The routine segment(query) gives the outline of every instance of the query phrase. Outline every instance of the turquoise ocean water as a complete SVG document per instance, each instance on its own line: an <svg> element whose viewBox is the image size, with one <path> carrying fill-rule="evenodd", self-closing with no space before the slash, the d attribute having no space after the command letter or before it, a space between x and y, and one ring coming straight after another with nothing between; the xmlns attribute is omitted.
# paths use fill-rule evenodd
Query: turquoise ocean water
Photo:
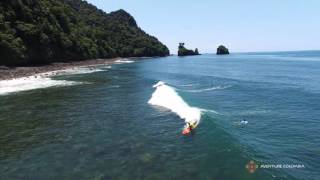
<svg viewBox="0 0 320 180"><path fill-rule="evenodd" d="M0 179L168 179L200 180L223 179L257 180L270 179L320 179L320 173L320 51L303 51L296 52L244 53L232 54L228 56L205 55L180 58L176 56L157 58L131 59L125 63L113 65L111 67L99 66L99 71L84 74L79 73L60 75L52 79L65 82L82 82L69 86L56 86L0 95ZM197 129L189 136L180 135L185 122L178 115L163 107L153 106L147 103L156 89L151 86L162 80L171 88L189 105L202 110L201 120ZM251 159L258 165L283 165L283 168L259 168L252 174L247 171L246 166ZM302 169L284 165L304 165ZM245 119L247 124L239 123Z"/></svg>

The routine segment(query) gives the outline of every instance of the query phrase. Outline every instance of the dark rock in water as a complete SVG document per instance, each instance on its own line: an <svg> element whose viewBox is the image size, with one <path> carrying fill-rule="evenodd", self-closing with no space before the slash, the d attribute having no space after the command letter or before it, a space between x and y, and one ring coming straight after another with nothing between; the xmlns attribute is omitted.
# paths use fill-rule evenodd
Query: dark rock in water
<svg viewBox="0 0 320 180"><path fill-rule="evenodd" d="M200 55L197 48L196 47L195 51L187 49L184 47L184 43L180 43L179 45L178 52L178 56L189 56L196 55Z"/></svg>
<svg viewBox="0 0 320 180"><path fill-rule="evenodd" d="M197 47L195 50L195 54L198 55L199 55L199 52Z"/></svg>
<svg viewBox="0 0 320 180"><path fill-rule="evenodd" d="M229 54L229 52L228 48L224 47L226 46L220 45L217 49L217 55L224 55Z"/></svg>

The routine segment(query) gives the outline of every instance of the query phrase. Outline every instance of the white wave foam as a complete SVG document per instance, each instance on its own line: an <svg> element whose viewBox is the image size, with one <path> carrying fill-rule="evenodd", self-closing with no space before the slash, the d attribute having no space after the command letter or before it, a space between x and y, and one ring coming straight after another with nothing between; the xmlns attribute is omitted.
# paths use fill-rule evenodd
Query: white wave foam
<svg viewBox="0 0 320 180"><path fill-rule="evenodd" d="M113 67L111 66L106 66L105 68L107 69L111 69Z"/></svg>
<svg viewBox="0 0 320 180"><path fill-rule="evenodd" d="M105 70L94 67L75 67L77 68L72 68L63 70L59 70L50 72L49 73L49 76L64 75L70 75L83 74L87 74L97 72L103 71ZM48 73L42 73L44 74L48 74ZM107 68L109 68L108 65Z"/></svg>
<svg viewBox="0 0 320 180"><path fill-rule="evenodd" d="M35 89L46 88L56 86L68 86L82 84L81 82L77 82L64 80L55 80L51 78L51 77L63 75L68 75L85 74L103 71L105 70L94 67L89 67L91 66L87 67L79 67L71 68L63 70L52 71L44 73L34 74L36 75L31 76L0 81L0 95L6 95L11 93L31 90ZM111 66L107 66L108 69Z"/></svg>
<svg viewBox="0 0 320 180"><path fill-rule="evenodd" d="M130 63L134 63L135 61L127 59L119 59L121 60L116 60L115 63L118 64Z"/></svg>
<svg viewBox="0 0 320 180"><path fill-rule="evenodd" d="M199 109L203 112L207 112L219 115L223 115L222 114L214 110L207 109L203 109L201 108Z"/></svg>
<svg viewBox="0 0 320 180"><path fill-rule="evenodd" d="M203 89L190 90L186 90L178 89L180 91L195 93L199 93L209 91L217 90L221 90L226 89L232 87L230 86L216 86L212 87Z"/></svg>
<svg viewBox="0 0 320 180"><path fill-rule="evenodd" d="M176 85L174 86L185 87L190 87L195 85L197 84L182 84L180 85Z"/></svg>
<svg viewBox="0 0 320 180"><path fill-rule="evenodd" d="M36 76L31 76L22 78L18 78L10 80L6 80L0 81L0 95L6 95L11 93L25 91L42 88L46 88L56 86L69 86L73 85L80 84L79 82L68 81L64 80L54 80L48 77L38 76L34 75Z"/></svg>
<svg viewBox="0 0 320 180"><path fill-rule="evenodd" d="M193 123L197 124L200 122L201 114L201 110L198 108L194 107L190 107L178 94L173 88L165 84L165 83L161 81L156 84L152 87L156 88L155 92L153 93L151 98L148 102L149 104L164 107L171 110L173 112L177 114L180 118L185 120L185 122Z"/></svg>

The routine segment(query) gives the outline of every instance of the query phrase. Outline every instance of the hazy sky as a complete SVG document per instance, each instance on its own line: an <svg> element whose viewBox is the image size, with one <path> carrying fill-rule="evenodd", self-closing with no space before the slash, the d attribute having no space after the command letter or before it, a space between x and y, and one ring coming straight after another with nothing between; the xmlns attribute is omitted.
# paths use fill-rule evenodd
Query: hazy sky
<svg viewBox="0 0 320 180"><path fill-rule="evenodd" d="M186 47L194 49L198 47L201 52L215 52L218 45L224 44L233 52L299 50L309 50L320 49L320 0L206 0L103 0L89 0L87 1L108 12L120 9L125 10L134 16L139 26L148 33L155 36L170 48L171 53L176 54L178 42L186 42Z"/></svg>

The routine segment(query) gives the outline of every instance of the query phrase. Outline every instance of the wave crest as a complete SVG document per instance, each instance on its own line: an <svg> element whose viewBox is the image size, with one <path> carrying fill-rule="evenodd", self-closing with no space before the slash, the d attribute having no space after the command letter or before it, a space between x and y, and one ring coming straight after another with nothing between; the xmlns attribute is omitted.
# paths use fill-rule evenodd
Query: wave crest
<svg viewBox="0 0 320 180"><path fill-rule="evenodd" d="M174 88L168 85L161 81L160 81L152 87L156 88L156 89L151 98L148 102L149 104L163 107L168 109L177 114L180 118L185 120L186 123L192 123L199 124L201 117L201 110L198 108L189 106L179 95L175 90Z"/></svg>

